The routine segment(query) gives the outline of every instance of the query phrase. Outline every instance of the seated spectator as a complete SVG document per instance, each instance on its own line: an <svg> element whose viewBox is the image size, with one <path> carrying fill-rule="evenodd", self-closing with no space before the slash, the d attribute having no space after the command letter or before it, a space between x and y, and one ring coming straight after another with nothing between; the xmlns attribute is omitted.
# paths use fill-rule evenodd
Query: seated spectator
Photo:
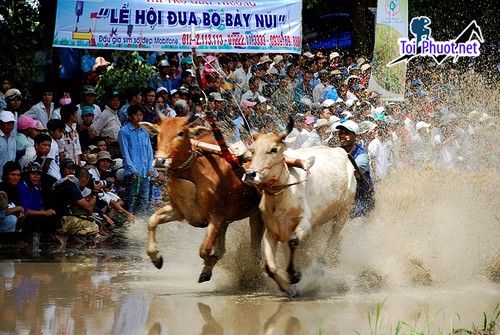
<svg viewBox="0 0 500 335"><path fill-rule="evenodd" d="M17 128L18 126L18 131L16 135L16 154L17 160L24 155L27 149L34 146L34 140L35 136L41 132L38 128L38 123L30 117L24 115L19 117L18 123Z"/></svg>
<svg viewBox="0 0 500 335"><path fill-rule="evenodd" d="M56 230L61 228L61 222L54 209L45 209L44 206L40 189L42 172L42 167L38 162L33 162L23 169L23 178L21 182L17 184L16 188L18 196L18 205L24 208L24 218L21 227L24 233L40 233L48 235L53 235L58 239L61 244L65 243L63 234L55 234Z"/></svg>
<svg viewBox="0 0 500 335"><path fill-rule="evenodd" d="M95 194L90 193L84 197L81 192L89 183L91 176L89 172L84 168L78 168L75 175L69 175L56 182L51 190L51 200L49 207L54 209L56 213L62 220L62 228L56 232L60 235L67 235L81 238L98 237L99 229L96 218L92 216L96 200Z"/></svg>
<svg viewBox="0 0 500 335"><path fill-rule="evenodd" d="M0 191L0 233L5 232L15 232L16 230L17 217L14 215L8 215L6 214L8 207L9 203L7 194L3 191Z"/></svg>
<svg viewBox="0 0 500 335"><path fill-rule="evenodd" d="M4 229L8 229L8 231L13 231L18 230L17 225L18 221L22 220L24 216L24 211L23 207L17 205L18 203L17 189L16 188L21 179L21 168L17 162L10 161L5 163L2 170L3 172L3 177L0 183L0 191L5 193L7 197L7 205L5 211L2 215L4 216L1 225Z"/></svg>

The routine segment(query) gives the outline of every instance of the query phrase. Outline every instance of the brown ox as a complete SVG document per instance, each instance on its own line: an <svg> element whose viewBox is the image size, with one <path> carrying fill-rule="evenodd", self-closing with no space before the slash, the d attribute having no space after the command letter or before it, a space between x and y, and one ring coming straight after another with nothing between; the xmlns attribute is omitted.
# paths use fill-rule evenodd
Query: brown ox
<svg viewBox="0 0 500 335"><path fill-rule="evenodd" d="M255 186L263 191L259 207L266 227L266 231L263 239L266 272L274 279L282 291L293 297L298 293L291 284L297 283L301 278L301 274L296 268L296 249L312 229L327 222L331 222L331 242L336 242L341 229L346 221L354 199L356 188L354 169L344 149L320 146L311 148L286 151L287 155L304 159L311 155L315 155L315 162L308 172L297 168L288 168L285 162L285 146L283 140L294 126L291 118L287 130L279 134L259 135L253 145L254 152L250 168L246 170L243 180L247 183ZM278 273L275 258L277 242L288 243L291 253L288 267L289 281L284 280Z"/></svg>
<svg viewBox="0 0 500 335"><path fill-rule="evenodd" d="M208 128L198 126L193 128L190 123L194 112L186 117L163 118L158 126L144 122L140 124L152 134L158 134L158 149L155 154L154 167L163 170L167 170L169 176L168 183L169 203L149 218L147 253L156 267L161 269L163 262L163 258L159 253L156 241L156 229L158 224L179 220L185 220L191 225L197 227L207 227L207 232L200 248L200 256L204 261L204 266L199 278L199 283L210 280L212 273L212 269L225 252L225 235L229 222L243 219L250 216L251 238L252 249L257 257L260 252L260 248L264 227L257 208L260 197L254 188L246 185L237 177L230 164L219 155L201 151L193 147L190 140L190 136L196 136L201 141L216 144L216 140Z"/></svg>

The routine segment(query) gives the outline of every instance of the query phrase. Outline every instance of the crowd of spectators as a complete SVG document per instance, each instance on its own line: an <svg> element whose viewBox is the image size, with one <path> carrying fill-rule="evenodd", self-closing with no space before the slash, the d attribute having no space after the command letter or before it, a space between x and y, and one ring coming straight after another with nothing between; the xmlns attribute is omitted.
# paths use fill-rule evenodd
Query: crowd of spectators
<svg viewBox="0 0 500 335"><path fill-rule="evenodd" d="M341 146L352 153L360 149L365 155L365 160L358 163L362 173L376 184L397 167L419 167L425 164L437 164L447 168L475 169L498 160L498 149L495 142L480 142L481 134L496 136L496 115L491 115L488 103L469 108L459 91L468 83L473 71L439 70L432 61L422 61L408 69L405 102L382 101L380 92L368 89L371 72L371 61L361 56L332 52L328 54L305 52L299 55L283 54L197 54L152 52L146 59L157 71L143 87L129 87L123 92L111 90L104 105L96 104L96 86L102 73L113 70L112 63L90 50L81 60L83 74L82 89L77 94L66 89L56 91L48 85L42 89L39 102L32 106L25 106L23 94L8 77L2 79L0 93L0 232L40 233L64 246L68 238L98 238L109 235L115 226L134 221L136 216L146 214L152 205L162 205L165 200L166 175L152 168L152 163L156 142L140 125L141 120L157 124L162 117L184 117L194 103L202 123L205 109L213 112L230 145L246 149L251 143L253 134L283 130L290 116L295 120L295 127L284 142L293 149L322 145Z"/></svg>

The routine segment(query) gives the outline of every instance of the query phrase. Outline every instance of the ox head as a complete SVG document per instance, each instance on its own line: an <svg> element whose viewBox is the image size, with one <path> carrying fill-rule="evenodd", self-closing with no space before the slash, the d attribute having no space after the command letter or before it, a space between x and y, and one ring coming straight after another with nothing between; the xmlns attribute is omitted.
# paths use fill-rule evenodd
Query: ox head
<svg viewBox="0 0 500 335"><path fill-rule="evenodd" d="M252 145L252 161L250 167L245 172L242 178L243 182L254 186L271 184L277 181L282 173L282 170L284 166L284 153L286 146L283 141L293 129L294 124L293 120L290 116L287 127L287 129L279 133L269 134L261 134L257 136L255 141Z"/></svg>
<svg viewBox="0 0 500 335"><path fill-rule="evenodd" d="M153 136L158 134L157 145L158 146L152 166L159 170L168 170L182 165L188 158L192 152L190 137L198 137L211 131L208 128L199 126L192 127L191 124L196 118L194 111L197 106L194 106L186 117L179 117L169 118L161 114L159 124L153 124L146 122L142 122L139 124Z"/></svg>

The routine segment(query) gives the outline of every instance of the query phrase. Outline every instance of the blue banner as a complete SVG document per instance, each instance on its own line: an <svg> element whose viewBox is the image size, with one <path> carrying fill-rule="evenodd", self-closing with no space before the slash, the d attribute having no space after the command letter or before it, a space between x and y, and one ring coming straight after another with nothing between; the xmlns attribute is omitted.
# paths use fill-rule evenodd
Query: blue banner
<svg viewBox="0 0 500 335"><path fill-rule="evenodd" d="M140 0L118 1L88 0L82 1L58 0L53 46L58 47L159 51L190 51L193 46L199 51L244 53L255 52L300 53L302 42L302 28L301 24L302 0L216 1L174 0Z"/></svg>

